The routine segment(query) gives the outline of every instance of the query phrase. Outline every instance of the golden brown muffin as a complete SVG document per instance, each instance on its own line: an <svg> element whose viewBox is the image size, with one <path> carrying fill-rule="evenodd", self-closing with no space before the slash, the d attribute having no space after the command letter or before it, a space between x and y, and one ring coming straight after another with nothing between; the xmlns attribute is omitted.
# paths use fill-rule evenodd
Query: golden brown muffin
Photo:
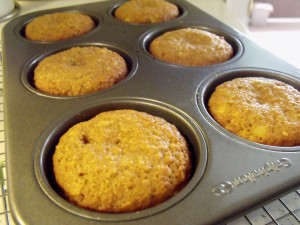
<svg viewBox="0 0 300 225"><path fill-rule="evenodd" d="M25 35L27 39L35 41L45 41L50 42L69 39L80 36L87 33L93 29L94 29L95 25L94 21L88 16L80 13L70 12L64 12L60 13L55 13L43 15L38 17L34 19L26 25L25 31Z"/></svg>
<svg viewBox="0 0 300 225"><path fill-rule="evenodd" d="M95 92L109 88L124 78L125 78L128 72L126 61L117 53L102 47L75 47L47 57L42 60L34 70L34 82L37 89L45 93L55 95L75 96L87 94Z"/></svg>
<svg viewBox="0 0 300 225"><path fill-rule="evenodd" d="M121 6L116 9L115 13L115 17L118 19L128 23L141 24L150 24L159 23L171 20L179 16L179 11L177 6L169 2L162 0L131 0L121 5Z"/></svg>
<svg viewBox="0 0 300 225"><path fill-rule="evenodd" d="M100 113L89 121L82 122L71 127L60 139L55 151L53 158L54 173L57 182L64 192L67 199L71 202L81 207L102 212L131 212L147 208L162 202L176 194L189 181L191 170L191 163L190 154L186 140L180 133L175 126L158 117L145 113L132 110L114 110Z"/></svg>
<svg viewBox="0 0 300 225"><path fill-rule="evenodd" d="M217 122L227 130L239 136L254 142L275 146L300 146L300 92L293 87L278 80L259 77L245 77L243 78L237 78L219 85L211 96L208 103L210 112Z"/></svg>
<svg viewBox="0 0 300 225"><path fill-rule="evenodd" d="M174 64L186 66L206 66L210 65L224 62L230 59L233 55L233 51L232 47L222 36L218 36L210 32L194 28L184 28L181 29L170 31L163 34L154 39L150 44L149 50L152 55L159 60Z"/></svg>

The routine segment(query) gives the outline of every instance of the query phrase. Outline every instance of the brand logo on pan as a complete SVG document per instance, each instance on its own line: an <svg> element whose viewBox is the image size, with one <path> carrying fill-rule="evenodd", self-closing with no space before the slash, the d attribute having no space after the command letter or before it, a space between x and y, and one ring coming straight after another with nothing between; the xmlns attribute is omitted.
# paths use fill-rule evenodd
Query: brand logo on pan
<svg viewBox="0 0 300 225"><path fill-rule="evenodd" d="M217 196L224 196L231 193L234 189L246 183L253 182L254 182L259 178L265 176L270 176L272 172L277 172L284 168L291 167L292 164L290 160L286 158L282 158L282 159L277 160L274 162L269 163L269 162L265 163L261 168L257 169L254 170L244 175L235 178L230 181L225 181L217 185L213 186L212 191L213 194Z"/></svg>

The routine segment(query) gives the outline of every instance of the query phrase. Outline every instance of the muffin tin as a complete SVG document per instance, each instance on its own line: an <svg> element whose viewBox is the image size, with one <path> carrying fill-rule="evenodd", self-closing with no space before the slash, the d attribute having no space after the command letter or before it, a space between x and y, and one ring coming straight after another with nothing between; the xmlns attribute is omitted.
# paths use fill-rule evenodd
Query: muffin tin
<svg viewBox="0 0 300 225"><path fill-rule="evenodd" d="M276 147L258 144L242 139L220 127L209 114L207 107L208 98L218 84L236 77L251 76L260 76L278 79L290 84L300 90L300 71L257 45L242 34L219 21L185 1L172 0L180 9L181 15L174 20L159 24L140 25L121 22L113 17L114 9L126 1L118 0L101 2L37 12L18 17L6 25L3 31L3 55L5 118L10 209L17 224L52 224L129 224L155 224L192 225L225 223L247 211L259 206L286 192L297 188L300 184L300 146L290 147ZM136 212L115 214L94 212L74 206L61 197L60 192L53 178L52 165L52 155L59 136L75 123L86 120L103 111L126 108L139 110L164 118L175 125L187 139L194 157L194 166L192 179L185 188L172 198L154 207ZM128 77L110 89L92 94L74 97L47 95L36 90L32 81L33 71L38 62L46 56L74 46L96 46L105 46L117 52L125 58L130 70ZM204 29L223 36L234 48L234 58L224 63L202 67L187 67L170 64L154 59L148 51L149 43L157 36L169 30L186 27L192 27ZM44 13L71 11L81 12L91 16L97 24L96 28L88 34L69 40L48 43L29 41L24 36L24 27L32 19Z"/></svg>

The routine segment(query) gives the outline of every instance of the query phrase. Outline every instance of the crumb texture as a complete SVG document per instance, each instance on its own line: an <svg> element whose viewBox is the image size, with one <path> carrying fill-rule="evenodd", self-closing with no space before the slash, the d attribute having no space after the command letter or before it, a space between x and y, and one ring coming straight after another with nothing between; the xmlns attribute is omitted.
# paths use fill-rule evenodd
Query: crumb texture
<svg viewBox="0 0 300 225"><path fill-rule="evenodd" d="M222 37L210 32L194 28L185 28L176 30L169 31L154 39L150 44L149 50L152 55L156 58L162 61L174 64L186 66L207 66L220 63L227 61L232 58L233 54L233 49L231 45Z"/></svg>
<svg viewBox="0 0 300 225"><path fill-rule="evenodd" d="M179 16L179 11L177 6L169 2L162 0L132 0L126 2L116 9L115 13L115 17L118 19L128 23L141 24L152 24L164 22L171 20Z"/></svg>
<svg viewBox="0 0 300 225"><path fill-rule="evenodd" d="M34 82L37 89L48 94L66 96L77 96L97 92L111 87L126 77L128 71L126 62L119 54L104 47L73 47L73 48L48 56L41 61L35 69L34 74Z"/></svg>
<svg viewBox="0 0 300 225"><path fill-rule="evenodd" d="M42 41L51 42L70 39L76 37L80 36L89 32L95 28L95 24L91 17L80 13L70 12L64 12L60 13L47 14L42 16L37 17L27 24L25 28L25 35L27 39L34 41Z"/></svg>
<svg viewBox="0 0 300 225"><path fill-rule="evenodd" d="M191 170L191 158L187 143L176 127L163 119L146 113L133 110L115 110L101 113L90 120L75 125L66 132L60 139L55 151L53 158L54 171L57 182L65 193L67 199L80 207L102 212L131 212L147 208L162 202L176 194L189 181Z"/></svg>
<svg viewBox="0 0 300 225"><path fill-rule="evenodd" d="M212 115L219 124L229 131L251 141L263 144L275 146L300 146L300 92L292 86L277 80L260 77L245 77L243 78L237 78L219 85L215 90L209 100L209 110Z"/></svg>

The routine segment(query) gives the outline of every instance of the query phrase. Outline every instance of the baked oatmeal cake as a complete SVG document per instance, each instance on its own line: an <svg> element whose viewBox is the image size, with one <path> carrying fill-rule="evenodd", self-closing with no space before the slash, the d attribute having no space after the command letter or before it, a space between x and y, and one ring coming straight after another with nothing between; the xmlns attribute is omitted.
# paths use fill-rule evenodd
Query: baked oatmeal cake
<svg viewBox="0 0 300 225"><path fill-rule="evenodd" d="M116 18L124 22L136 24L152 24L164 22L174 19L179 16L179 11L178 7L174 4L164 0L131 0L126 2L120 6L116 9L114 14Z"/></svg>
<svg viewBox="0 0 300 225"><path fill-rule="evenodd" d="M233 54L233 49L231 45L226 41L224 37L215 34L208 31L203 30L195 28L183 28L180 29L169 31L157 37L150 43L149 50L154 57L155 58L168 63L180 65L185 66L207 66L220 63L227 61L232 58Z"/></svg>
<svg viewBox="0 0 300 225"><path fill-rule="evenodd" d="M217 86L214 92L211 96L208 103L210 113L219 124L229 131L241 137L251 141L263 144L275 146L300 146L300 92L292 86L280 81L273 79L261 77L244 77L242 78L237 78L221 84Z"/></svg>
<svg viewBox="0 0 300 225"><path fill-rule="evenodd" d="M34 83L36 88L40 91L48 94L62 96L77 96L92 93L110 88L120 81L125 78L128 73L127 63L122 56L115 52L104 47L87 46L85 47L74 47L49 56L40 61L34 71Z"/></svg>
<svg viewBox="0 0 300 225"><path fill-rule="evenodd" d="M70 39L76 37L80 36L89 32L95 28L95 23L91 17L87 15L81 13L71 12L58 12L60 13L55 13L43 15L35 18L26 25L25 30L25 37L30 40L35 41L40 41L51 42Z"/></svg>
<svg viewBox="0 0 300 225"><path fill-rule="evenodd" d="M127 109L105 111L87 121L79 123L70 128L60 139L56 147L53 159L54 174L58 184L64 192L66 198L76 205L84 208L102 212L131 212L144 209L158 204L170 198L182 189L188 181L191 175L192 162L187 142L175 126L163 119L143 112Z"/></svg>

